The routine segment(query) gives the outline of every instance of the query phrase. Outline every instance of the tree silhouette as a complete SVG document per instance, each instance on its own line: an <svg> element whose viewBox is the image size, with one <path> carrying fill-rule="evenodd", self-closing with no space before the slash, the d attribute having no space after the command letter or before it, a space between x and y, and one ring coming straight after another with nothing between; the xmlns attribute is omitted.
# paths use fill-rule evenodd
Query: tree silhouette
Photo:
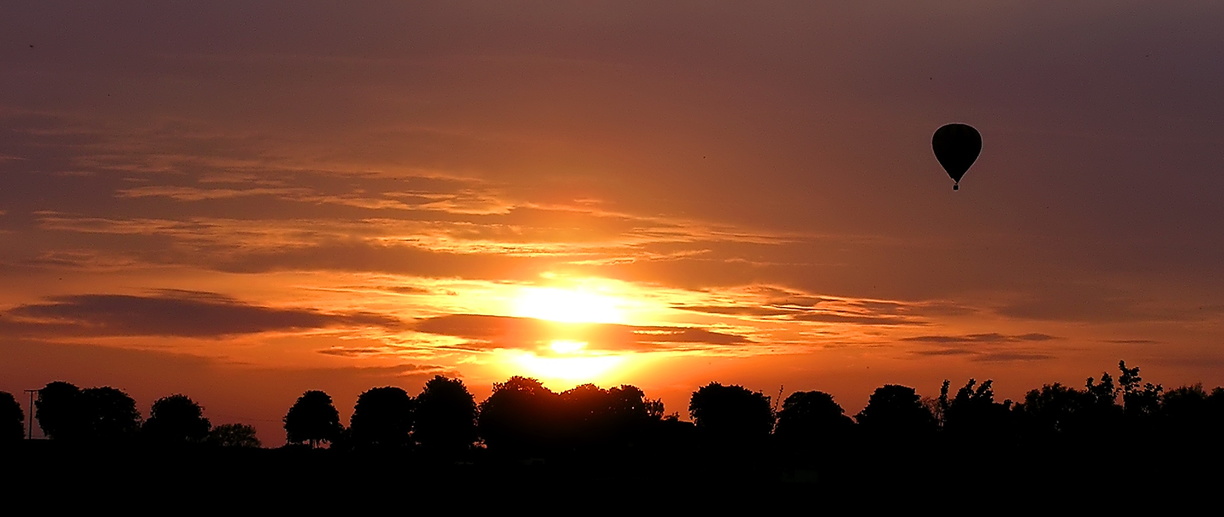
<svg viewBox="0 0 1224 517"><path fill-rule="evenodd" d="M775 435L786 444L806 448L813 446L834 446L844 440L853 431L854 421L844 413L844 409L834 401L832 395L819 391L801 391L792 394L786 398L779 413Z"/></svg>
<svg viewBox="0 0 1224 517"><path fill-rule="evenodd" d="M559 397L560 409L559 417L560 431L568 445L578 450L589 451L627 444L632 439L632 435L647 418L647 410L643 392L637 388L628 385L606 390L592 384L583 384L561 393Z"/></svg>
<svg viewBox="0 0 1224 517"><path fill-rule="evenodd" d="M45 435L53 439L71 441L86 440L91 441L112 442L133 437L140 429L141 417L134 400L121 390L110 387L95 387L82 390L67 382L55 381L47 385L39 391L35 414Z"/></svg>
<svg viewBox="0 0 1224 517"><path fill-rule="evenodd" d="M25 431L23 427L24 419L24 413L20 405L11 393L0 391L0 444L19 442L25 437Z"/></svg>
<svg viewBox="0 0 1224 517"><path fill-rule="evenodd" d="M1056 435L1061 435L1063 439L1073 438L1080 443L1098 443L1115 439L1116 432L1125 428L1124 408L1116 403L1120 388L1116 387L1108 373L1104 373L1099 383L1088 377L1085 389L1081 391L1055 383L1027 393L1024 404L1018 409L1025 431L1036 439L1049 439Z"/></svg>
<svg viewBox="0 0 1224 517"><path fill-rule="evenodd" d="M81 407L84 412L87 439L103 442L113 442L134 437L141 427L141 417L134 400L120 389L106 386L83 389L80 393Z"/></svg>
<svg viewBox="0 0 1224 517"><path fill-rule="evenodd" d="M1119 361L1119 367L1121 374L1119 378L1119 383L1122 394L1125 415L1132 419L1152 419L1159 411L1161 398L1162 386L1149 383L1139 384L1143 381L1139 374L1139 367L1127 368L1124 361Z"/></svg>
<svg viewBox="0 0 1224 517"><path fill-rule="evenodd" d="M943 431L961 440L971 440L977 442L998 438L1011 427L1011 403L995 403L991 379L977 385L975 379L970 379L956 394L953 398L949 398L949 380L944 380L938 404L943 421Z"/></svg>
<svg viewBox="0 0 1224 517"><path fill-rule="evenodd" d="M746 442L764 439L772 432L775 421L769 397L759 392L753 392L739 385L724 386L714 381L692 393L690 400L689 411L698 431L709 438L721 441Z"/></svg>
<svg viewBox="0 0 1224 517"><path fill-rule="evenodd" d="M257 438L255 428L251 426L243 424L232 423L219 425L213 428L209 433L206 439L208 443L219 447L236 448L258 448L262 446L261 441Z"/></svg>
<svg viewBox="0 0 1224 517"><path fill-rule="evenodd" d="M146 420L142 429L146 437L152 441L162 443L199 443L207 437L211 427L210 421L203 416L203 409L186 395L176 394L156 400L150 409L150 417Z"/></svg>
<svg viewBox="0 0 1224 517"><path fill-rule="evenodd" d="M478 429L481 437L490 450L516 455L546 454L557 445L556 395L541 384L537 379L514 376L503 383L495 383L491 395L479 405Z"/></svg>
<svg viewBox="0 0 1224 517"><path fill-rule="evenodd" d="M322 391L311 390L304 393L289 410L283 420L287 436L287 442L292 443L308 442L311 448L316 448L322 443L333 443L339 438L343 430L338 412L334 406L331 397Z"/></svg>
<svg viewBox="0 0 1224 517"><path fill-rule="evenodd" d="M477 440L477 406L474 399L461 380L448 378L438 375L426 383L422 391L416 398L416 419L413 437L425 449L446 454L452 454L466 451Z"/></svg>
<svg viewBox="0 0 1224 517"><path fill-rule="evenodd" d="M358 397L350 423L350 430L353 447L360 449L371 448L402 448L409 444L413 423L414 401L402 388L388 386L367 390Z"/></svg>
<svg viewBox="0 0 1224 517"><path fill-rule="evenodd" d="M612 409L613 401L608 391L589 383L580 385L563 392L559 396L559 422L561 437L569 446L581 449L588 449L601 446L611 439Z"/></svg>
<svg viewBox="0 0 1224 517"><path fill-rule="evenodd" d="M907 436L918 438L932 433L936 430L937 424L933 415L922 402L920 397L913 388L899 385L885 385L875 390L864 409L854 417L863 431L874 435Z"/></svg>
<svg viewBox="0 0 1224 517"><path fill-rule="evenodd" d="M35 403L35 416L44 435L54 440L80 440L86 435L85 417L82 407L81 391L78 387L70 383L62 381L52 381L39 390L37 399Z"/></svg>

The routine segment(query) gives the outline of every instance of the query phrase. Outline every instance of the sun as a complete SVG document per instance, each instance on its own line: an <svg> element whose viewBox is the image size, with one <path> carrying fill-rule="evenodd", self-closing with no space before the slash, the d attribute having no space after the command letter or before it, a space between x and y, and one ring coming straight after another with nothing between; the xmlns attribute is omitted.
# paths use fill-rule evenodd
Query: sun
<svg viewBox="0 0 1224 517"><path fill-rule="evenodd" d="M569 289L550 287L522 287L512 302L512 311L514 316L540 319L568 323L625 323L626 316L622 301L615 297L606 295L590 290L579 288Z"/></svg>
<svg viewBox="0 0 1224 517"><path fill-rule="evenodd" d="M501 362L513 374L528 374L550 384L561 385L586 382L611 381L631 368L632 354L615 348L599 330L602 325L629 325L630 321L640 317L642 302L619 294L625 291L624 286L613 282L596 279L563 279L560 283L548 286L519 286L508 298L507 312L510 316L540 320L549 323L535 328L540 334L532 336L525 349L506 350Z"/></svg>

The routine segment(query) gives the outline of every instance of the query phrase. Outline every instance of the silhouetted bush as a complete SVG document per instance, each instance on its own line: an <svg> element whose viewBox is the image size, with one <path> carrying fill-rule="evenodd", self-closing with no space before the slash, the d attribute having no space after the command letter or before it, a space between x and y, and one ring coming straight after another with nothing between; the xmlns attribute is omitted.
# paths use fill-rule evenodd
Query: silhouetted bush
<svg viewBox="0 0 1224 517"><path fill-rule="evenodd" d="M257 437L255 428L249 425L243 424L232 423L219 425L213 428L209 433L206 442L217 447L230 448L259 448L263 445Z"/></svg>

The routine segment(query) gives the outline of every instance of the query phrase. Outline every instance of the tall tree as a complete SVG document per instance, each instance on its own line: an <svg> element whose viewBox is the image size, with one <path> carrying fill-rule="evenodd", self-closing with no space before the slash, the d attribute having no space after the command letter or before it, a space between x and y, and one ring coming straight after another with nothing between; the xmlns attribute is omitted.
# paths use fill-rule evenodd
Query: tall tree
<svg viewBox="0 0 1224 517"><path fill-rule="evenodd" d="M350 423L350 430L353 448L400 448L409 444L413 423L414 401L402 388L388 386L367 390L358 397Z"/></svg>
<svg viewBox="0 0 1224 517"><path fill-rule="evenodd" d="M288 443L297 443L308 442L313 449L324 443L332 443L339 438L343 429L338 412L330 396L323 391L311 390L304 393L289 410L283 420Z"/></svg>
<svg viewBox="0 0 1224 517"><path fill-rule="evenodd" d="M20 405L11 393L0 391L0 444L19 442L25 437L25 431L23 427L24 419L24 413Z"/></svg>
<svg viewBox="0 0 1224 517"><path fill-rule="evenodd" d="M1121 371L1119 378L1120 390L1121 388L1125 415L1133 419L1148 419L1154 417L1159 411L1162 386L1150 383L1142 383L1142 379L1139 374L1139 367L1127 368L1124 361L1120 361L1118 366Z"/></svg>
<svg viewBox="0 0 1224 517"><path fill-rule="evenodd" d="M438 375L426 383L422 391L416 398L416 419L413 437L424 449L449 454L462 452L470 448L477 438L477 407L474 398L460 379L451 379Z"/></svg>
<svg viewBox="0 0 1224 517"><path fill-rule="evenodd" d="M718 440L746 441L766 438L773 430L775 419L769 397L759 392L753 392L739 385L724 386L714 381L692 393L690 400L689 411L698 431L711 438Z"/></svg>
<svg viewBox="0 0 1224 517"><path fill-rule="evenodd" d="M151 407L149 419L145 422L142 430L149 440L164 443L194 443L203 441L208 435L211 428L211 422L203 416L203 408L187 396L180 394L176 394L156 400Z"/></svg>

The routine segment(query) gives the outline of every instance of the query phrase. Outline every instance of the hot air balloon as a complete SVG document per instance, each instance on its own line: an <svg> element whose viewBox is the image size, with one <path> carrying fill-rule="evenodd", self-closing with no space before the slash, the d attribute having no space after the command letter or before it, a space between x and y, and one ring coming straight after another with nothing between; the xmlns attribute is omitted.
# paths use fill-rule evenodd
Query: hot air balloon
<svg viewBox="0 0 1224 517"><path fill-rule="evenodd" d="M976 129L966 124L953 123L942 126L935 131L932 140L932 148L937 159L946 172L954 181L954 190L959 190L959 181L979 156L982 144L981 136Z"/></svg>

